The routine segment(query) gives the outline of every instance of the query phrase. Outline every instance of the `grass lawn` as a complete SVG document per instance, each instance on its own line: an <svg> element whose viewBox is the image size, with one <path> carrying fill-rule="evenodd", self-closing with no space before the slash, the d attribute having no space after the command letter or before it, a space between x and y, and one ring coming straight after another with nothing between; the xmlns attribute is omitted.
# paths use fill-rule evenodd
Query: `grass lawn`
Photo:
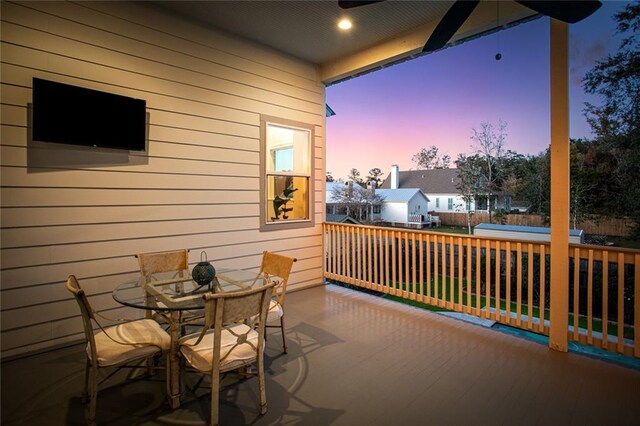
<svg viewBox="0 0 640 426"><path fill-rule="evenodd" d="M443 282L442 277L437 280L432 279L430 287L430 296L447 303L453 301L467 307L467 300L470 296L470 306L474 308L477 306L477 295L472 293L467 292L467 284L465 279L462 283L462 298L460 298L458 279L454 278L453 283L453 299L451 299L451 290L448 276ZM385 295L385 298L429 310L436 311L452 311L447 308L406 299L400 296L389 295ZM403 291L407 291L413 293L418 293L419 288L414 289L413 283L397 283L393 288ZM602 321L598 318L592 318L592 330L595 332L602 332ZM607 324L608 334L614 336L618 334L617 324L611 321ZM527 294L523 292L523 302L521 306L521 315L528 315L530 306L525 303ZM587 329L588 323L587 317L583 316L578 316L578 328ZM518 294L513 293L509 304L510 312L517 313L517 304L514 300ZM499 309L503 311L507 310L507 301L501 297L505 295L502 289L499 304ZM633 327L625 325L624 330L624 337L633 339ZM480 308L483 309L487 306L487 299L486 295L480 295ZM533 318L540 318L540 308L533 305L532 310ZM489 307L496 308L496 300L494 296L489 299ZM427 286L426 282L422 284L422 290L421 294L427 295ZM544 310L544 319L549 320L550 315L548 309ZM569 325L573 325L573 314L569 313ZM475 281L471 281L471 288L475 290ZM496 287L491 287L492 295Z"/></svg>
<svg viewBox="0 0 640 426"><path fill-rule="evenodd" d="M468 235L468 228L464 227L439 226L441 227L427 228L426 228L422 230L430 231L446 233L459 234L463 234Z"/></svg>
<svg viewBox="0 0 640 426"><path fill-rule="evenodd" d="M640 249L640 239L630 237L626 237L606 236L607 240L613 243L615 247L629 248L634 249ZM430 231L446 233L459 234L468 234L468 227L441 226L436 228L427 228L426 230Z"/></svg>
<svg viewBox="0 0 640 426"><path fill-rule="evenodd" d="M640 239L637 239L629 237L607 237L610 241L614 243L618 247L637 249L640 249Z"/></svg>

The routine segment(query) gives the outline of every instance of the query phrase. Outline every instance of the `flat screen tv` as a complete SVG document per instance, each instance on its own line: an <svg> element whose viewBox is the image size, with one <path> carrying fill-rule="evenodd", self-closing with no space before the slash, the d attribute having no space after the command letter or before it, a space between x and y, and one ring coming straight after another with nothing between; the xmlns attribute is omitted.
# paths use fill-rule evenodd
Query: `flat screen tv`
<svg viewBox="0 0 640 426"><path fill-rule="evenodd" d="M140 151L145 151L146 119L146 102L142 100L37 78L33 78L33 100L32 139L36 141Z"/></svg>

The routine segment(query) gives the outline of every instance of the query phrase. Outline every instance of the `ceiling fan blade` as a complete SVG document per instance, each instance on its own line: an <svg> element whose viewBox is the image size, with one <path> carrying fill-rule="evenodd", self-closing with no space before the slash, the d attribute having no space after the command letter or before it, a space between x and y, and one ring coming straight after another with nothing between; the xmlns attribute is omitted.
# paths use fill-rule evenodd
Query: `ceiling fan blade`
<svg viewBox="0 0 640 426"><path fill-rule="evenodd" d="M367 5L381 2L386 0L377 0L365 1L367 0L361 1L355 0L351 1L339 0L338 3L339 7L343 9L348 9Z"/></svg>
<svg viewBox="0 0 640 426"><path fill-rule="evenodd" d="M438 24L422 49L423 52L429 52L437 50L441 48L446 44L462 25L471 14L478 4L480 0L474 1L465 1L459 0L454 3Z"/></svg>
<svg viewBox="0 0 640 426"><path fill-rule="evenodd" d="M574 1L570 0L562 1L522 1L516 0L516 2L541 14L570 24L578 22L593 14L603 4L599 1L592 0L582 1Z"/></svg>

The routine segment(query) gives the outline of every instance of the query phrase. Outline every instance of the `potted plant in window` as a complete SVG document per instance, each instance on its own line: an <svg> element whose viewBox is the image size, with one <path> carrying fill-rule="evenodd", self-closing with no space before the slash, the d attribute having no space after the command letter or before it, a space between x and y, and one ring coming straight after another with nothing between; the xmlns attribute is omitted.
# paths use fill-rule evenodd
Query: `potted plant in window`
<svg viewBox="0 0 640 426"><path fill-rule="evenodd" d="M292 193L298 190L297 188L293 188L293 184L289 177L287 184L282 193L274 198L273 203L275 217L272 217L272 220L276 220L280 219L281 213L283 219L288 219L287 213L294 209L290 207L287 207L287 203L293 199Z"/></svg>

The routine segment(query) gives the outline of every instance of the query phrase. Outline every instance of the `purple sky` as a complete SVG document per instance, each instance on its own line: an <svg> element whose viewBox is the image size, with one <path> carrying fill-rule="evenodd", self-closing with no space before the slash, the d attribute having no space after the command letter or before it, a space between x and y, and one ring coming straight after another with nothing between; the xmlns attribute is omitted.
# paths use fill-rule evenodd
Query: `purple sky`
<svg viewBox="0 0 640 426"><path fill-rule="evenodd" d="M441 154L448 153L454 159L461 153L472 153L470 136L473 128L479 129L482 122L497 123L500 119L507 123L507 148L523 154L537 154L549 146L549 19L541 18L494 34L327 87L327 102L338 115L327 118L327 169L336 179L345 178L351 168L357 168L365 177L370 169L378 167L387 175L392 164L398 164L401 170L413 169L412 156L423 147L437 146ZM627 3L608 0L594 15L570 27L570 138L591 138L591 132L582 113L585 101L598 102L584 94L580 82L585 73L600 59L618 48L620 37L614 37L615 27L612 15ZM494 57L498 51L498 41L503 59L496 61Z"/></svg>

